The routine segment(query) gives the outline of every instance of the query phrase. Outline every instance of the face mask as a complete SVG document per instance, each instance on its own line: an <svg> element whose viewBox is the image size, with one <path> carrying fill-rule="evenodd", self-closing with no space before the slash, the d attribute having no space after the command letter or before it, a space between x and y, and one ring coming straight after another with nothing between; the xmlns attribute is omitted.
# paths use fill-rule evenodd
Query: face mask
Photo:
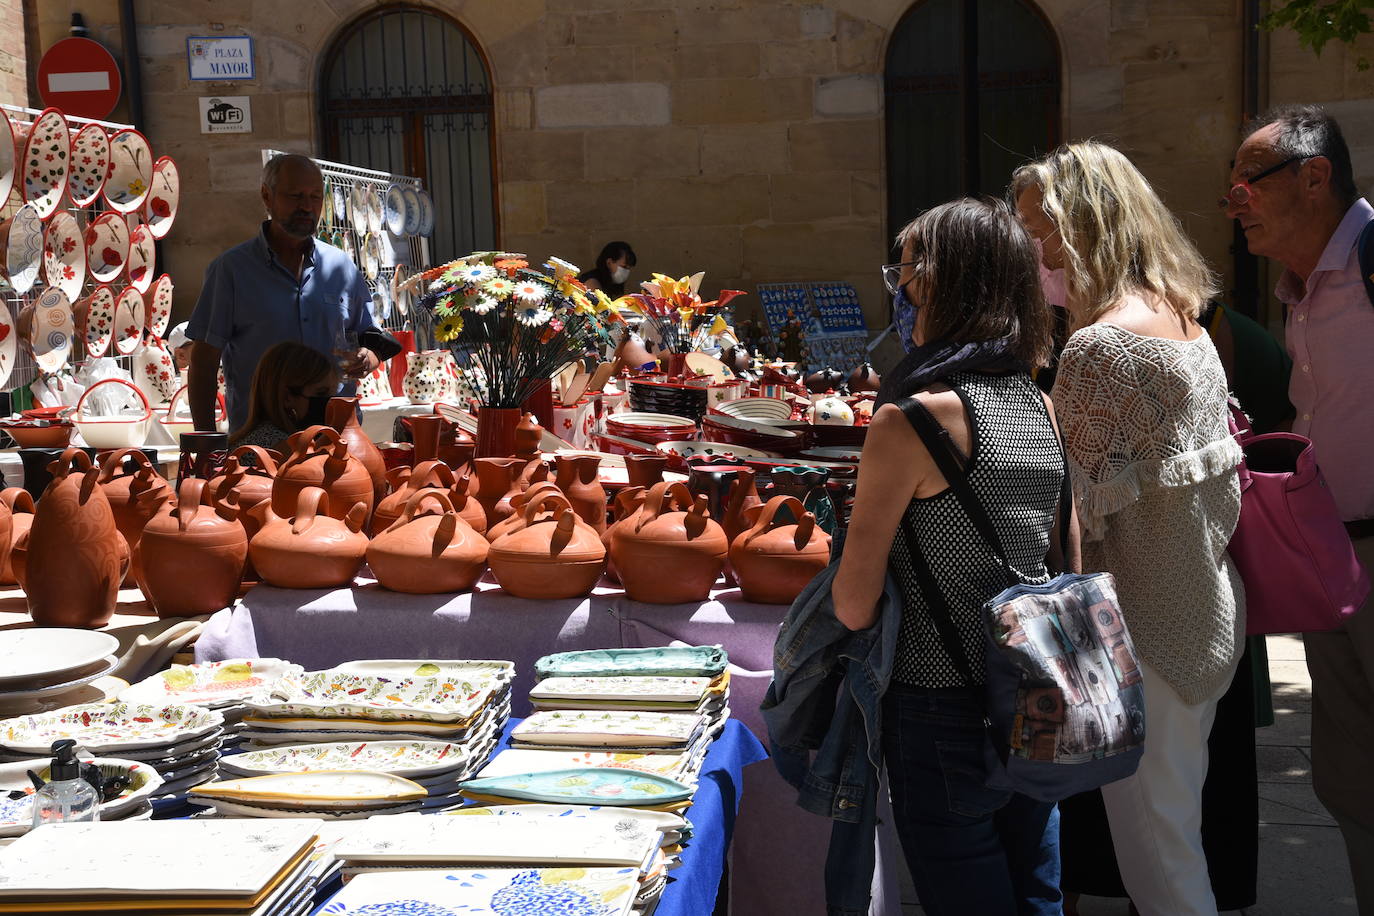
<svg viewBox="0 0 1374 916"><path fill-rule="evenodd" d="M1047 267L1044 262L1043 242L1037 238L1032 238L1037 257L1037 263L1043 295L1050 305L1065 306L1067 296L1064 268L1051 269Z"/></svg>
<svg viewBox="0 0 1374 916"><path fill-rule="evenodd" d="M917 346L913 339L913 335L916 317L916 307L907 297L904 286L899 286L893 300L894 320L898 334L905 351L910 354Z"/></svg>
<svg viewBox="0 0 1374 916"><path fill-rule="evenodd" d="M627 267L619 266L614 269L611 273L611 278L612 282L618 285L624 283L630 275L630 271Z"/></svg>
<svg viewBox="0 0 1374 916"><path fill-rule="evenodd" d="M314 396L307 398L308 406L304 415L301 419L304 428L326 424L326 407L332 396L325 396Z"/></svg>

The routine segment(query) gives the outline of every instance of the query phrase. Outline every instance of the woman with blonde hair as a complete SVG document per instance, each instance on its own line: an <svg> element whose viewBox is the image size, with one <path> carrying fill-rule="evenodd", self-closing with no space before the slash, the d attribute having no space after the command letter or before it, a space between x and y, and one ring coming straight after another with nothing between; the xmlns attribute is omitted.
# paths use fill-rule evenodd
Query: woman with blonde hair
<svg viewBox="0 0 1374 916"><path fill-rule="evenodd" d="M283 452L286 439L295 432L325 422L325 405L338 389L339 377L335 363L327 356L311 347L295 342L286 341L274 345L266 351L255 369L250 393L248 417L244 425L230 435L229 446L257 445Z"/></svg>
<svg viewBox="0 0 1374 916"><path fill-rule="evenodd" d="M1137 774L1101 789L1125 888L1142 914L1197 916L1217 913L1200 833L1202 787L1208 768L1207 743L1221 695L1227 690L1243 647L1245 627L1242 585L1225 552L1239 515L1238 446L1228 433L1226 378L1214 345L1195 319L1217 288L1214 274L1151 186L1122 153L1098 142L1071 143L1015 171L1011 189L1020 217L1041 248L1043 269L1062 272L1073 332L1061 356L1053 398L1062 429L1082 528L1084 570L1108 570L1116 579L1123 614L1142 661L1146 699L1146 751Z"/></svg>

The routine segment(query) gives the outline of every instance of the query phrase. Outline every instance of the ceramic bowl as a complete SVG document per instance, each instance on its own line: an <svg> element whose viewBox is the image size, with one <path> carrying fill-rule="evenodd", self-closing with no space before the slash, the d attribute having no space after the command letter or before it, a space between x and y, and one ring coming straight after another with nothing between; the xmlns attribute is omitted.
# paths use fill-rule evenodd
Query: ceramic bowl
<svg viewBox="0 0 1374 916"><path fill-rule="evenodd" d="M150 145L141 133L129 127L111 136L111 168L103 190L104 197L111 209L121 213L130 213L140 210L149 194L154 164Z"/></svg>
<svg viewBox="0 0 1374 916"><path fill-rule="evenodd" d="M802 434L765 423L726 415L707 415L703 420L703 435L708 435L713 439L734 445L738 445L785 454L792 454L806 447L807 441Z"/></svg>
<svg viewBox="0 0 1374 916"><path fill-rule="evenodd" d="M435 219L435 207L433 199L428 191L421 190L417 191L419 206L419 218L418 235L427 237L433 234Z"/></svg>
<svg viewBox="0 0 1374 916"><path fill-rule="evenodd" d="M63 422L30 421L22 420L0 420L0 430L10 435L21 448L65 448L69 443L73 428L72 424Z"/></svg>
<svg viewBox="0 0 1374 916"><path fill-rule="evenodd" d="M392 184L387 189L384 200L384 221L387 231L396 237L404 234L406 222L406 210L403 190L400 185Z"/></svg>
<svg viewBox="0 0 1374 916"><path fill-rule="evenodd" d="M148 225L141 225L132 231L130 239L130 252L126 267L130 287L145 295L152 286L155 267L155 254L154 239Z"/></svg>
<svg viewBox="0 0 1374 916"><path fill-rule="evenodd" d="M0 201L8 201L15 184L17 169L17 155L22 143L16 134L14 125L8 113L0 109L0 116L3 120L0 130Z"/></svg>
<svg viewBox="0 0 1374 916"><path fill-rule="evenodd" d="M138 387L119 378L108 378L89 387L82 395L72 416L72 420L85 443L97 449L112 449L143 446L152 423L152 410L147 398ZM118 414L96 416L85 414L84 409L86 399L92 392L117 385L128 389L128 402L137 406L122 408Z"/></svg>
<svg viewBox="0 0 1374 916"><path fill-rule="evenodd" d="M59 288L70 302L79 296L85 281L86 267L86 250L82 233L75 217L70 212L62 211L51 217L44 235L43 264L45 280L49 288Z"/></svg>
<svg viewBox="0 0 1374 916"><path fill-rule="evenodd" d="M712 408L712 414L722 414L752 420L766 420L785 421L791 419L792 411L791 405L781 399L766 397L745 397L725 401Z"/></svg>
<svg viewBox="0 0 1374 916"><path fill-rule="evenodd" d="M131 355L141 342L145 325L145 303L142 295L132 287L125 287L116 300L113 338L116 350L122 355Z"/></svg>
<svg viewBox="0 0 1374 916"><path fill-rule="evenodd" d="M690 459L762 458L776 458L778 454L770 452L722 442L706 441L670 441L658 443L656 447L658 451L670 457L670 464L681 469L686 467Z"/></svg>
<svg viewBox="0 0 1374 916"><path fill-rule="evenodd" d="M71 163L67 178L68 194L73 203L82 208L88 207L99 198L109 172L110 142L109 136L99 124L90 123L73 133L71 144Z"/></svg>
<svg viewBox="0 0 1374 916"><path fill-rule="evenodd" d="M419 193L415 188L408 186L403 186L402 191L404 210L404 219L403 234L410 236L418 234L421 215Z"/></svg>
<svg viewBox="0 0 1374 916"><path fill-rule="evenodd" d="M144 298L146 328L154 337L161 338L165 335L170 321L174 287L170 276L163 273L154 283Z"/></svg>
<svg viewBox="0 0 1374 916"><path fill-rule="evenodd" d="M6 270L11 285L18 294L22 295L28 292L37 281L43 261L44 226L37 207L30 203L25 203L9 221L7 237Z"/></svg>
<svg viewBox="0 0 1374 916"><path fill-rule="evenodd" d="M63 114L57 108L48 108L37 117L29 128L24 144L21 165L23 172L23 197L26 202L33 203L41 218L46 220L56 212L67 190L67 181L71 151L71 137Z"/></svg>
<svg viewBox="0 0 1374 916"><path fill-rule="evenodd" d="M609 454L621 456L628 455L657 455L655 444L603 432L592 437L600 450Z"/></svg>
<svg viewBox="0 0 1374 916"><path fill-rule="evenodd" d="M84 341L87 356L93 358L104 356L112 341L116 308L115 294L109 286L101 285L75 306L74 311L77 333Z"/></svg>
<svg viewBox="0 0 1374 916"><path fill-rule="evenodd" d="M123 217L116 213L105 213L95 219L87 229L84 238L87 269L93 281L99 284L109 283L117 279L125 270L130 250L130 231Z"/></svg>
<svg viewBox="0 0 1374 916"><path fill-rule="evenodd" d="M170 157L159 157L153 166L152 187L144 206L144 217L154 239L162 239L170 232L179 208L180 183L179 172L175 163Z"/></svg>
<svg viewBox="0 0 1374 916"><path fill-rule="evenodd" d="M35 361L44 372L53 373L65 366L71 353L74 331L74 320L70 300L60 288L49 288L34 302L31 323L28 330L30 345Z"/></svg>

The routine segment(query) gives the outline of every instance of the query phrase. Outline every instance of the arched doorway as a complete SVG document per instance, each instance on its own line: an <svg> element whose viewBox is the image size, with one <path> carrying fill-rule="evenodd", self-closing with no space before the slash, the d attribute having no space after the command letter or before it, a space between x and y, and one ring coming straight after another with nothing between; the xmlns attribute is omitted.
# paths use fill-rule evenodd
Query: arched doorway
<svg viewBox="0 0 1374 916"><path fill-rule="evenodd" d="M1052 148L1060 141L1060 58L1057 41L1047 21L1030 0L922 0L910 8L894 31L886 59L885 84L889 235L928 207L965 194L1002 194L1015 167Z"/></svg>
<svg viewBox="0 0 1374 916"><path fill-rule="evenodd" d="M442 13L411 6L390 6L359 18L338 36L324 58L319 96L322 135L327 159L421 178L436 200L436 226L432 242L434 260L441 262L475 250L496 248L496 233L492 125L493 97L489 70L476 43L458 23Z"/></svg>

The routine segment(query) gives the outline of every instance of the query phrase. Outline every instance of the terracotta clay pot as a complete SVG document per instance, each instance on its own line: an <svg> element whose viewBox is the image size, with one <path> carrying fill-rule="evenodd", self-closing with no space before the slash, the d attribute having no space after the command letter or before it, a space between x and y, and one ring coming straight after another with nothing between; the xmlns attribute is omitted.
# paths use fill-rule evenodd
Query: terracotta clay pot
<svg viewBox="0 0 1374 916"><path fill-rule="evenodd" d="M125 448L113 452L102 461L99 478L99 484L109 503L118 529L129 545L136 546L144 528L168 503L174 502L172 487L144 452L137 448ZM135 549L123 585L130 586L135 584L139 571L139 557Z"/></svg>
<svg viewBox="0 0 1374 916"><path fill-rule="evenodd" d="M502 536L490 545L487 563L502 589L516 597L547 600L578 598L589 594L603 573L606 552L595 530L580 519L565 498L560 495L529 501L524 510L526 524L518 530ZM558 504L554 511L542 511L544 506L555 499Z"/></svg>
<svg viewBox="0 0 1374 916"><path fill-rule="evenodd" d="M467 483L456 480L451 469L441 461L434 459L411 468L395 468L389 475L393 490L379 505L373 517L373 532L381 532L390 527L404 513L405 507L416 494L422 491L444 492L461 517L481 533L486 530L485 513L475 501L470 501L466 494Z"/></svg>
<svg viewBox="0 0 1374 916"><path fill-rule="evenodd" d="M363 430L358 421L357 411L360 397L331 397L326 407L326 423L337 431L353 457L357 458L369 475L373 484L373 507L388 493L385 464L380 451Z"/></svg>
<svg viewBox="0 0 1374 916"><path fill-rule="evenodd" d="M12 564L12 553L15 546L22 543L21 551L27 551L27 540L35 509L34 499L23 487L9 487L0 492L0 502L4 507L4 515L8 520L10 536L7 540L4 551L0 555L0 586L20 583Z"/></svg>
<svg viewBox="0 0 1374 916"><path fill-rule="evenodd" d="M322 488L306 486L300 490L293 518L279 518L271 510L277 499L259 511L265 522L249 544L249 555L263 581L283 588L336 588L348 586L362 565L368 544L368 538L362 531L366 518L366 503L359 499L346 513L342 520L324 514L322 508L330 500Z"/></svg>
<svg viewBox="0 0 1374 916"><path fill-rule="evenodd" d="M498 504L504 499L508 500L508 495L516 483L517 477L527 462L512 457L508 458L476 458L471 465L477 477L476 501L482 506L486 516L488 530L504 516L496 516L495 511Z"/></svg>
<svg viewBox="0 0 1374 916"><path fill-rule="evenodd" d="M664 482L656 485L648 492L643 505L634 515L615 526L610 536L610 549L627 596L632 600L657 604L675 604L699 602L705 599L721 573L728 553L728 543L721 526L710 518L705 495L693 496L684 484Z"/></svg>
<svg viewBox="0 0 1374 916"><path fill-rule="evenodd" d="M257 446L241 446L230 453L221 472L210 480L204 490L203 500L212 505L218 505L232 491L237 491L238 505L245 508L253 506L271 496L274 479L278 470L277 464L267 449Z"/></svg>
<svg viewBox="0 0 1374 916"><path fill-rule="evenodd" d="M599 534L605 531L607 526L607 497L598 475L600 457L593 454L569 454L555 456L556 476L554 481L581 519L593 527Z"/></svg>
<svg viewBox="0 0 1374 916"><path fill-rule="evenodd" d="M109 502L98 484L100 471L92 466L90 456L78 449L68 449L51 467L53 477L38 504L27 540L24 581L30 614L39 625L85 628L94 628L106 625L114 613L119 586L128 568L128 547L116 526Z"/></svg>
<svg viewBox="0 0 1374 916"><path fill-rule="evenodd" d="M409 429L413 444L412 465L416 466L439 458L439 441L444 419L436 414L406 417L403 421Z"/></svg>
<svg viewBox="0 0 1374 916"><path fill-rule="evenodd" d="M624 460L629 487L642 487L647 489L663 480L663 473L667 466L668 460L667 456L660 454L650 455L640 454L624 455Z"/></svg>
<svg viewBox="0 0 1374 916"><path fill-rule="evenodd" d="M367 563L381 585L393 591L414 594L433 594L466 591L475 585L486 569L488 546L486 539L464 522L445 493L435 488L415 492L405 506L402 515L389 527L373 539L366 552ZM422 509L438 509L438 514L419 514Z"/></svg>
<svg viewBox="0 0 1374 916"><path fill-rule="evenodd" d="M602 541L608 552L607 557L606 578L616 584L620 584L620 578L610 554L610 545L613 531L617 525L636 513L643 504L649 488L633 486L621 490L612 501L612 510L613 520L602 535Z"/></svg>
<svg viewBox="0 0 1374 916"><path fill-rule="evenodd" d="M233 604L239 590L248 550L248 539L235 511L227 503L217 507L202 504L206 481L186 477L180 486L176 508L166 510L147 523L134 551L134 562L139 568L138 585L159 617L180 617L210 614Z"/></svg>
<svg viewBox="0 0 1374 916"><path fill-rule="evenodd" d="M505 535L523 528L526 524L525 507L532 501L538 502L542 511L546 508L542 501L544 497L551 494L567 501L555 483L543 481L531 486L526 490L513 496L510 502L512 514L503 519L486 532L487 541L493 541Z"/></svg>
<svg viewBox="0 0 1374 916"><path fill-rule="evenodd" d="M514 453L516 457L523 458L527 460L539 457L543 431L534 414L528 412L523 415L514 432Z"/></svg>
<svg viewBox="0 0 1374 916"><path fill-rule="evenodd" d="M811 580L829 564L831 537L817 527L815 516L809 512L793 496L776 496L760 509L752 509L749 514L754 520L752 527L737 536L731 543L729 557L744 598L752 602L772 604L791 604ZM782 524L778 516L783 509L800 520L797 524Z"/></svg>
<svg viewBox="0 0 1374 916"><path fill-rule="evenodd" d="M870 363L864 362L855 368L847 378L847 387L850 394L854 395L864 392L875 392L879 390L881 383L881 377Z"/></svg>
<svg viewBox="0 0 1374 916"><path fill-rule="evenodd" d="M295 513L301 492L308 487L319 487L326 492L328 499L323 509L330 516L340 520L359 502L364 503L365 523L375 506L373 480L363 464L349 452L348 445L334 428L320 425L292 434L288 442L292 452L280 465L272 486L272 507L277 516L288 517Z"/></svg>

